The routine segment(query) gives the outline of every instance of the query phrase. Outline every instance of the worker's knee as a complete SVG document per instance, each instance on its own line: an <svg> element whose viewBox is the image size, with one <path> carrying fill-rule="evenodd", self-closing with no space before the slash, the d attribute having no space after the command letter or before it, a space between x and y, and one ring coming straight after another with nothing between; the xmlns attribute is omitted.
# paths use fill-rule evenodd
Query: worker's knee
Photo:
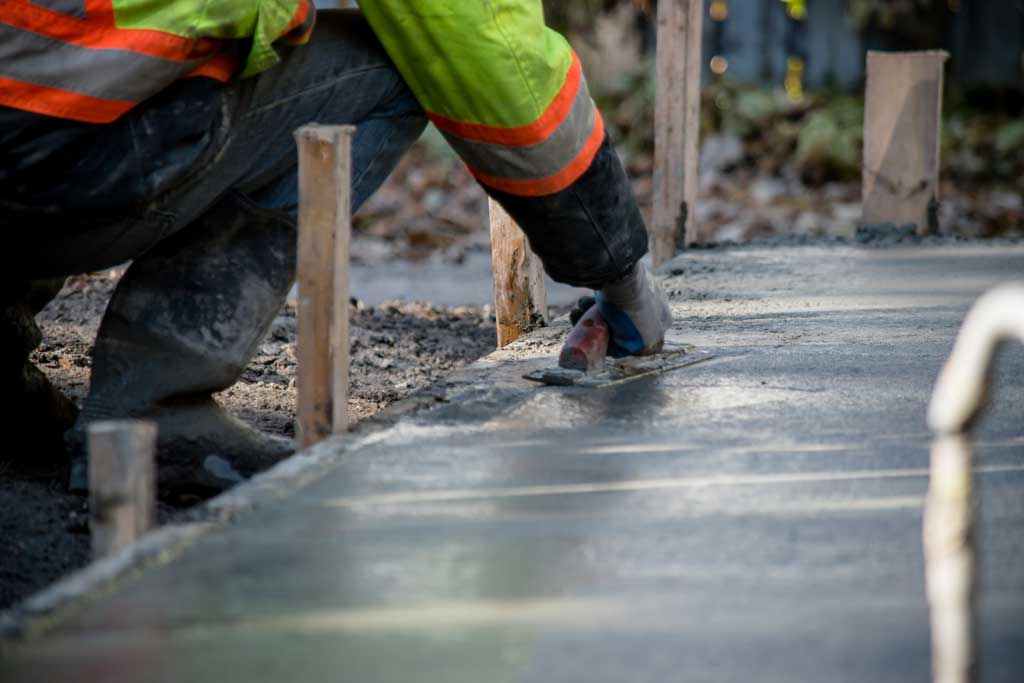
<svg viewBox="0 0 1024 683"><path fill-rule="evenodd" d="M323 59L344 61L345 73L356 75L362 70L375 70L374 76L379 86L374 93L381 95L370 117L381 118L417 116L422 118L425 126L425 115L381 43L361 13L352 11L325 10L318 13L317 25L309 45L304 48L313 52L322 51L331 56L315 57L320 64ZM353 93L346 86L350 98ZM345 88L344 82L338 84Z"/></svg>
<svg viewBox="0 0 1024 683"><path fill-rule="evenodd" d="M282 63L252 79L241 82L243 125L255 122L261 132L284 117L292 127L307 121L335 124L353 124L361 127L371 120L417 120L422 128L426 120L422 109L368 23L359 12L328 10L318 12L317 22L308 44L280 50Z"/></svg>
<svg viewBox="0 0 1024 683"><path fill-rule="evenodd" d="M319 46L328 46L327 49L335 53L339 47L347 50L356 50L365 54L368 61L376 60L383 63L390 63L389 57L361 12L350 10L323 9L318 11L315 27L307 45L297 48L301 50L315 49Z"/></svg>

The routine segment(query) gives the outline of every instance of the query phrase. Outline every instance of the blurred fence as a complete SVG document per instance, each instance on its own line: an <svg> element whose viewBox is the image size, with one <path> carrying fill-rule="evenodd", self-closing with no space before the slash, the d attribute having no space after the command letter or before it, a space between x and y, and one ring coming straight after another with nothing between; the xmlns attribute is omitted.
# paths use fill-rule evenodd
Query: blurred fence
<svg viewBox="0 0 1024 683"><path fill-rule="evenodd" d="M849 0L705 0L704 46L706 75L710 74L712 57L719 56L714 65L736 81L778 84L797 78L807 87L830 86L852 88L861 85L864 75L866 49L893 49L891 37L879 31L860 32L848 12ZM928 48L946 48L952 55L950 79L964 83L1024 87L1024 0L947 0L949 19L943 36ZM352 0L315 0L319 7L352 7L357 4ZM647 44L653 46L654 25L652 20L647 23Z"/></svg>
<svg viewBox="0 0 1024 683"><path fill-rule="evenodd" d="M724 58L714 62L717 71L724 68L730 78L736 81L783 84L787 78L799 77L807 87L833 86L845 88L857 87L863 81L866 49L893 49L893 38L878 30L859 31L848 11L849 0L803 0L795 13L791 3L778 0L705 0L704 48L706 72L710 70L714 56ZM947 0L948 19L944 33L928 48L946 48L952 55L950 79L964 83L1024 87L1024 0Z"/></svg>

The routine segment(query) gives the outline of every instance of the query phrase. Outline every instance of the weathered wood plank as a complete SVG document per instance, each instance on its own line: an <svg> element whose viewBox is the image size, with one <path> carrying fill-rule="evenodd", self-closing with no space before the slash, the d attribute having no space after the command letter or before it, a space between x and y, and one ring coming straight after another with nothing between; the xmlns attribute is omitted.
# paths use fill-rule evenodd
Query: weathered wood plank
<svg viewBox="0 0 1024 683"><path fill-rule="evenodd" d="M347 427L349 351L349 243L351 231L351 138L355 128L350 126L323 126L312 124L296 130L299 164L299 227L297 272L298 290L297 314L298 330L297 351L297 440L300 448L308 447L334 432L344 431Z"/></svg>
<svg viewBox="0 0 1024 683"><path fill-rule="evenodd" d="M653 213L651 227L652 256L655 266L664 263L675 254L678 242L685 238L685 243L698 243L707 239L694 219L698 188L698 147L700 120L701 41L703 6L702 0L664 0L658 3L657 28L655 136Z"/></svg>
<svg viewBox="0 0 1024 683"><path fill-rule="evenodd" d="M87 434L90 524L93 557L97 559L111 555L133 542L152 527L155 514L155 488L156 484L154 459L157 433L157 427L153 422L140 420L97 421L89 426Z"/></svg>
<svg viewBox="0 0 1024 683"><path fill-rule="evenodd" d="M495 200L489 199L489 210L496 324L497 328L497 346L501 348L515 340L522 334L547 324L546 292L543 267L538 257L531 251L525 236L516 223Z"/></svg>
<svg viewBox="0 0 1024 683"><path fill-rule="evenodd" d="M939 196L939 159L944 64L949 55L944 51L932 51L888 53L869 51L867 55L867 77L864 125L864 150L862 181L863 223L870 225L891 224L898 226L914 224L919 235L937 231L937 204Z"/></svg>

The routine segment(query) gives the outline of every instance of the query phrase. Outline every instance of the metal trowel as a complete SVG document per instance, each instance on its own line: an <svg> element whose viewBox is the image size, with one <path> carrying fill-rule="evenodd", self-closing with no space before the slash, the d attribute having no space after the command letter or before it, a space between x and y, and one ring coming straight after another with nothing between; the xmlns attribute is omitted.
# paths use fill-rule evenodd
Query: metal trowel
<svg viewBox="0 0 1024 683"><path fill-rule="evenodd" d="M571 317L574 326L560 352L558 366L536 370L524 375L525 379L547 385L597 388L615 385L699 363L711 359L711 354L689 345L667 343L660 353L648 356L628 356L621 358L607 358L610 333L608 325L591 298L580 299Z"/></svg>

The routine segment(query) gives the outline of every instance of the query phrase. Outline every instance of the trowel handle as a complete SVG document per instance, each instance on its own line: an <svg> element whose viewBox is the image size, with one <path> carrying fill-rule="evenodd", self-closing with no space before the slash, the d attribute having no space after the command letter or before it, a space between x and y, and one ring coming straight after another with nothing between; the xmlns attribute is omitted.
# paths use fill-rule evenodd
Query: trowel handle
<svg viewBox="0 0 1024 683"><path fill-rule="evenodd" d="M609 338L609 327L595 304L582 316L570 333L560 353L559 362L560 367L585 371L589 371L602 364L607 353Z"/></svg>

